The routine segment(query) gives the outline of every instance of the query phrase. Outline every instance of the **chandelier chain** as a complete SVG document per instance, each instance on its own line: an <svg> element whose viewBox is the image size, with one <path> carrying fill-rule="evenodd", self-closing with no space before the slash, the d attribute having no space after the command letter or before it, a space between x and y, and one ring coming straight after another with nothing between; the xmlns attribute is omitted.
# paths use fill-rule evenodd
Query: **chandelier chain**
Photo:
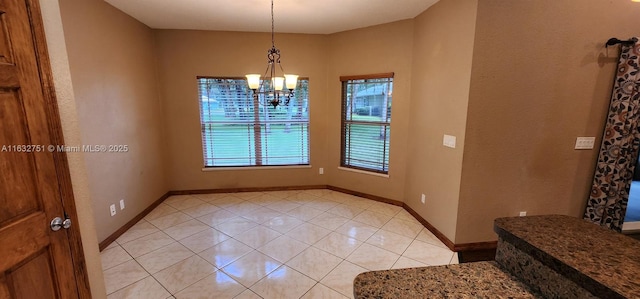
<svg viewBox="0 0 640 299"><path fill-rule="evenodd" d="M274 28L274 2L275 1L271 0L271 24L272 42L272 47L275 47Z"/></svg>

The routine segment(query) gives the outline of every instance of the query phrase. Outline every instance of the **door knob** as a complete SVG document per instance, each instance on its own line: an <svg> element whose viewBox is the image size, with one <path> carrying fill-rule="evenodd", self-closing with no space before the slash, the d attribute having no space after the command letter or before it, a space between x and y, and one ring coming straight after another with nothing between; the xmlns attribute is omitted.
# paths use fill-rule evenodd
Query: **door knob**
<svg viewBox="0 0 640 299"><path fill-rule="evenodd" d="M71 225L71 219L67 218L64 219L64 220L60 217L56 217L51 221L50 226L52 231L57 231L61 229L61 228L68 229Z"/></svg>

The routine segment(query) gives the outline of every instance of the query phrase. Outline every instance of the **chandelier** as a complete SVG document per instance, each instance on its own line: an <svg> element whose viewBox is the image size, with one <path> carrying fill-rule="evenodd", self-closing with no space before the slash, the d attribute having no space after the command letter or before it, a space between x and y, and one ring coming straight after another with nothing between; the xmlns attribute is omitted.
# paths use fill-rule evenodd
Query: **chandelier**
<svg viewBox="0 0 640 299"><path fill-rule="evenodd" d="M275 108L279 105L288 105L296 87L298 75L286 74L285 73L280 62L280 50L275 47L273 0L271 0L271 35L272 47L267 51L268 64L263 78L258 74L250 74L246 75L247 80L249 87L253 92L253 97L255 101L260 102L260 95L263 95L264 103L271 105ZM278 71L277 67L281 76L277 75Z"/></svg>

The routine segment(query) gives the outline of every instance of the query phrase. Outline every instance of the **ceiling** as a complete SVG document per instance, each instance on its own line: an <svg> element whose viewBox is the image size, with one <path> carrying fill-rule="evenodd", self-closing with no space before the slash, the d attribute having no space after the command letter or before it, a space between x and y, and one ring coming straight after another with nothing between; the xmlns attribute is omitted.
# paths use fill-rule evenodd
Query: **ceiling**
<svg viewBox="0 0 640 299"><path fill-rule="evenodd" d="M183 29L262 32L270 32L270 0L106 0L105 1L152 28L159 29ZM327 34L412 18L424 11L439 0L274 0L275 32Z"/></svg>

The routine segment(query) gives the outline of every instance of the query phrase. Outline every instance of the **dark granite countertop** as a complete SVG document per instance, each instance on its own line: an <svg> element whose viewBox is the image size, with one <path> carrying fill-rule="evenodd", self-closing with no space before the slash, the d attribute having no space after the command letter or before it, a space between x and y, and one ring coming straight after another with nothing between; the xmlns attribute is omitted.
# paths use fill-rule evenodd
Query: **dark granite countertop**
<svg viewBox="0 0 640 299"><path fill-rule="evenodd" d="M599 297L606 298L640 298L640 241L633 239L578 218L558 215L515 217L496 219L494 229L502 239L512 244L554 270L563 273L567 277Z"/></svg>
<svg viewBox="0 0 640 299"><path fill-rule="evenodd" d="M354 279L354 298L541 298L513 276L499 268L495 262L479 262L464 264L375 271L361 273Z"/></svg>

